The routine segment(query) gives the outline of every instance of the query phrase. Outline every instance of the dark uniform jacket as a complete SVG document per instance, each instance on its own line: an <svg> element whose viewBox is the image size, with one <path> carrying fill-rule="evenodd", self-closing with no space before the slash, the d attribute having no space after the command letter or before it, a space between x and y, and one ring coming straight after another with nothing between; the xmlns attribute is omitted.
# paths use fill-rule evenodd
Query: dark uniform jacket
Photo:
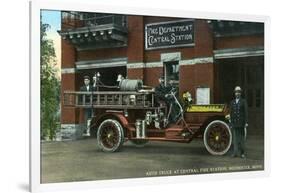
<svg viewBox="0 0 281 193"><path fill-rule="evenodd" d="M95 88L93 86L89 85L89 90L86 89L88 88L84 85L85 86L80 87L80 91L87 92L85 91L91 92L95 91ZM88 93L85 97L85 101L86 103L90 103L90 95L91 97L90 93L88 96ZM83 95L81 95L80 98L80 103L84 102L83 101Z"/></svg>
<svg viewBox="0 0 281 193"><path fill-rule="evenodd" d="M169 94L172 88L171 86L166 86L163 84L159 84L155 89L155 96L157 101L162 101L169 102L169 99L164 96L167 94Z"/></svg>
<svg viewBox="0 0 281 193"><path fill-rule="evenodd" d="M236 99L232 100L230 104L230 112L231 126L234 127L239 127L244 128L245 124L248 123L248 110L247 103L245 99L240 98L238 101L238 103L236 103Z"/></svg>

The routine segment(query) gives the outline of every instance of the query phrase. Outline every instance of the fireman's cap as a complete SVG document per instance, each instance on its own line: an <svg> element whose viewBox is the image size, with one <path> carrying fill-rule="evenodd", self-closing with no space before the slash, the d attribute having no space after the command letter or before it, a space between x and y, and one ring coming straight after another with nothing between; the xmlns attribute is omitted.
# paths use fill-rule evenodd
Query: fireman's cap
<svg viewBox="0 0 281 193"><path fill-rule="evenodd" d="M86 79L90 80L90 77L87 75L84 76L84 81Z"/></svg>
<svg viewBox="0 0 281 193"><path fill-rule="evenodd" d="M234 92L240 92L241 94L242 90L240 86L236 86L234 90Z"/></svg>

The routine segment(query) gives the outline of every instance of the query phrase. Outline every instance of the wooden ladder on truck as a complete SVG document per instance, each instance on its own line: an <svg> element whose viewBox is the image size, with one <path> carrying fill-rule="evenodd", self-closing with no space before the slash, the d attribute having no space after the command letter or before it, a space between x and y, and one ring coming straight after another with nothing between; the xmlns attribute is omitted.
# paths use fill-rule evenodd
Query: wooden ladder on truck
<svg viewBox="0 0 281 193"><path fill-rule="evenodd" d="M63 105L66 107L72 107L89 108L94 107L94 108L117 109L142 109L153 108L155 103L154 98L154 92L150 91L135 92L127 91L96 91L92 92L78 91L64 91L63 96Z"/></svg>

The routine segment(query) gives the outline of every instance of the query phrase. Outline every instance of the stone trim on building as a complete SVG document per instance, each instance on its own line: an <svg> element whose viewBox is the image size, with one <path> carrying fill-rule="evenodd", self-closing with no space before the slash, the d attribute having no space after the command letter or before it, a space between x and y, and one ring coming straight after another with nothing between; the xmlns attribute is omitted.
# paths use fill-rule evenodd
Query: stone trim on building
<svg viewBox="0 0 281 193"><path fill-rule="evenodd" d="M90 69L103 68L113 67L126 66L127 64L127 57L124 57L120 58L114 58L98 60L91 60L83 61L79 61L75 63L78 70Z"/></svg>
<svg viewBox="0 0 281 193"><path fill-rule="evenodd" d="M197 58L184 60L179 61L179 64L182 65L191 65L200 64L213 63L214 61L213 57L199 57L201 58Z"/></svg>
<svg viewBox="0 0 281 193"><path fill-rule="evenodd" d="M71 74L76 73L76 69L74 68L62 68L61 70L61 74Z"/></svg>
<svg viewBox="0 0 281 193"><path fill-rule="evenodd" d="M61 128L59 132L58 131L58 136L61 136L56 138L60 138L56 140L66 141L67 140L75 140L83 138L83 134L84 124L61 124Z"/></svg>
<svg viewBox="0 0 281 193"><path fill-rule="evenodd" d="M128 69L141 68L150 68L159 67L163 67L163 63L169 61L179 61L179 65L193 65L198 64L213 63L214 61L213 57L207 57L197 58L185 60L176 60L180 57L174 57L169 59L173 59L171 60L167 60L167 58L163 59L164 61L151 62L143 63L128 63L127 66Z"/></svg>
<svg viewBox="0 0 281 193"><path fill-rule="evenodd" d="M214 50L214 55L215 59L235 58L243 57L256 56L263 56L264 54L264 47L251 47L247 48L234 48L226 49Z"/></svg>
<svg viewBox="0 0 281 193"><path fill-rule="evenodd" d="M206 57L183 60L180 60L181 56L178 53L174 54L174 53L171 55L161 54L161 61L153 62L146 62L148 63L141 62L131 63L127 63L127 58L116 58L101 60L96 60L82 61L76 62L76 68L62 68L61 71L62 74L67 74L76 73L78 69L79 70L89 69L100 68L105 68L121 66L127 66L128 69L142 68L146 68L163 67L163 63L165 62L172 61L179 61L180 66L181 65L191 65L207 63L213 63L214 61L213 57Z"/></svg>
<svg viewBox="0 0 281 193"><path fill-rule="evenodd" d="M145 67L145 63L141 62L137 63L128 63L127 66L128 69L140 68L144 68Z"/></svg>
<svg viewBox="0 0 281 193"><path fill-rule="evenodd" d="M174 52L172 53L162 53L161 56L161 61L164 62L176 61L180 61L181 59L181 52Z"/></svg>

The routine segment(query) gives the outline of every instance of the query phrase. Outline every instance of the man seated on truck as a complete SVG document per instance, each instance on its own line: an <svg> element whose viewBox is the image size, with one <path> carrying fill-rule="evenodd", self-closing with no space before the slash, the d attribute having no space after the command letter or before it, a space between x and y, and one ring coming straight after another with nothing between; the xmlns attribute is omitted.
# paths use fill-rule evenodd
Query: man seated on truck
<svg viewBox="0 0 281 193"><path fill-rule="evenodd" d="M160 78L159 76L158 82L159 80L159 85L155 87L155 97L157 102L161 105L161 102L165 102L166 103L165 93L166 95L167 93L167 89L164 83L164 78L162 75Z"/></svg>
<svg viewBox="0 0 281 193"><path fill-rule="evenodd" d="M174 87L170 84L169 83L166 87L164 81L164 77L162 76L160 77L159 78L159 84L155 89L155 96L156 102L158 102L161 106L161 103L165 103L168 109L168 119L169 123L176 122L177 117L175 116L177 115L175 107L175 103L174 99L170 94L173 88Z"/></svg>

